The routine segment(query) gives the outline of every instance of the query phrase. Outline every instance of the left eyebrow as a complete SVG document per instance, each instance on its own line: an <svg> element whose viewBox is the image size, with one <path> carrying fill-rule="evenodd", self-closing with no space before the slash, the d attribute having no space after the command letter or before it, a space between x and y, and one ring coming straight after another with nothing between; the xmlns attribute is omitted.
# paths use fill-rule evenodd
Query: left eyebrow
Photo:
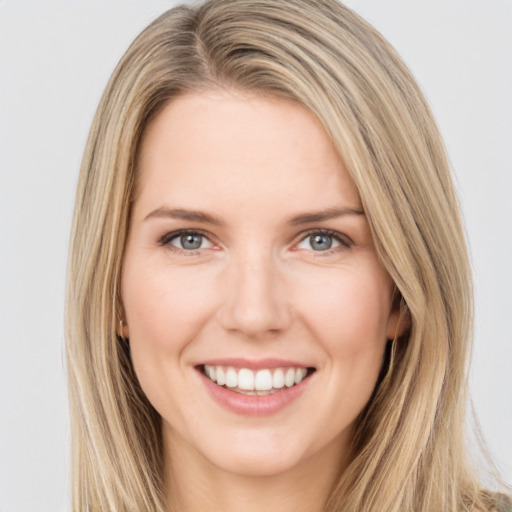
<svg viewBox="0 0 512 512"><path fill-rule="evenodd" d="M288 220L288 225L294 226L318 222L349 215L355 215L357 216L364 215L364 211L360 208L333 208L317 212L313 212L301 214Z"/></svg>

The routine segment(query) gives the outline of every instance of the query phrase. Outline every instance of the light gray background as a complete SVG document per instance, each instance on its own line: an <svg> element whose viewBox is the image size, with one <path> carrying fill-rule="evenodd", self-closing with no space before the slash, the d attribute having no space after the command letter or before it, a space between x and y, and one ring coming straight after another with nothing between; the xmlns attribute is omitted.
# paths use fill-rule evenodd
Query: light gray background
<svg viewBox="0 0 512 512"><path fill-rule="evenodd" d="M0 415L0 512L56 512L69 510L69 433L63 348L63 303L68 237L77 172L93 112L112 69L134 36L159 14L177 2L160 0L72 1L0 0ZM477 305L476 342L472 372L473 397L487 440L508 481L512 481L512 370L511 298L512 280L512 165L512 0L351 0L346 3L369 20L396 46L419 80L435 112L450 153L465 214L475 276Z"/></svg>

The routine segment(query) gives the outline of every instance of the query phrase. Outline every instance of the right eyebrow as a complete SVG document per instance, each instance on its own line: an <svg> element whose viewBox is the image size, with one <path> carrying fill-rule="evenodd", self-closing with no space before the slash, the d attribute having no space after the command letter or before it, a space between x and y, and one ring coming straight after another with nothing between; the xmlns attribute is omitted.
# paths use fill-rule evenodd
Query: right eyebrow
<svg viewBox="0 0 512 512"><path fill-rule="evenodd" d="M190 210L179 208L170 208L163 206L151 211L144 219L144 221L154 218L168 218L198 222L215 225L216 226L222 226L223 222L219 219L207 213L197 210Z"/></svg>

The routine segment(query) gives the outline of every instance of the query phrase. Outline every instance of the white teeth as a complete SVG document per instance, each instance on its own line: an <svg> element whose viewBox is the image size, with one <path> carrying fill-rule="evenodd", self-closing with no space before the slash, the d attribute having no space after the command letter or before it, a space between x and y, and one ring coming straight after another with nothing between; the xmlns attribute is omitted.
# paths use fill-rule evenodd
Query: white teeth
<svg viewBox="0 0 512 512"><path fill-rule="evenodd" d="M232 368L228 368L227 373L226 371L225 385L228 387L233 388L238 386L238 379L237 372Z"/></svg>
<svg viewBox="0 0 512 512"><path fill-rule="evenodd" d="M284 387L285 383L284 373L282 369L278 367L278 369L274 371L273 378L273 382L272 387L275 388L280 389Z"/></svg>
<svg viewBox="0 0 512 512"><path fill-rule="evenodd" d="M205 367L205 368L209 377L212 381L216 381L216 372L214 367L213 366L212 366Z"/></svg>
<svg viewBox="0 0 512 512"><path fill-rule="evenodd" d="M225 385L225 374L223 368L219 366L218 365L215 369L216 379L218 385L221 386ZM207 368L207 365L205 365L205 368Z"/></svg>
<svg viewBox="0 0 512 512"><path fill-rule="evenodd" d="M286 372L285 379L285 383L286 387L291 387L294 385L295 381L295 371L293 368L289 368Z"/></svg>
<svg viewBox="0 0 512 512"><path fill-rule="evenodd" d="M245 390L255 390L255 378L254 374L251 370L247 369L241 369L238 373L238 388Z"/></svg>
<svg viewBox="0 0 512 512"><path fill-rule="evenodd" d="M272 389L273 385L271 372L267 369L263 370L259 370L256 374L255 381L255 389L258 391L266 391Z"/></svg>
<svg viewBox="0 0 512 512"><path fill-rule="evenodd" d="M204 374L211 380L221 386L226 386L234 391L249 395L267 395L285 387L289 388L301 382L307 376L307 368L302 367L296 368L291 367L271 369L261 369L256 372L246 368L242 368L238 370L232 367L228 367L204 365Z"/></svg>

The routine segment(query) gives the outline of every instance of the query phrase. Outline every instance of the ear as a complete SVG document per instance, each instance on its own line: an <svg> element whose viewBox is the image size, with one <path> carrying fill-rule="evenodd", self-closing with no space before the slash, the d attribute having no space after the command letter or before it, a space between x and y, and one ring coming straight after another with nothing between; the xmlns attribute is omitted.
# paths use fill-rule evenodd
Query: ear
<svg viewBox="0 0 512 512"><path fill-rule="evenodd" d="M122 338L126 340L129 339L129 328L127 323L123 320L121 320L121 326Z"/></svg>
<svg viewBox="0 0 512 512"><path fill-rule="evenodd" d="M129 339L129 328L127 323L125 319L124 309L123 307L123 311L120 315L118 319L118 323L116 327L116 334L121 338L125 340Z"/></svg>
<svg viewBox="0 0 512 512"><path fill-rule="evenodd" d="M408 308L400 293L395 289L394 297L388 321L386 332L386 336L388 340L393 340L402 336L411 326L410 315Z"/></svg>

